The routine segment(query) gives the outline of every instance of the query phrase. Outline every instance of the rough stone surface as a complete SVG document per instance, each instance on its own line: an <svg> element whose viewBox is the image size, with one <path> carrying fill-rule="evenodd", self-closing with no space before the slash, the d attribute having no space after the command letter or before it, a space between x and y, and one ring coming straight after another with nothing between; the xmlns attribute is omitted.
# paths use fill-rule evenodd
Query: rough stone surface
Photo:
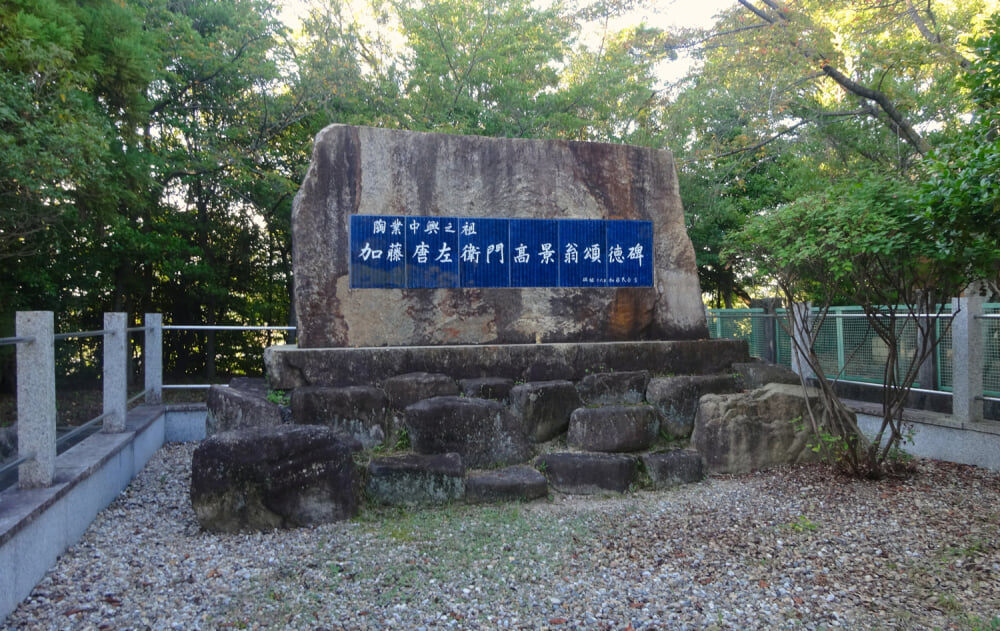
<svg viewBox="0 0 1000 631"><path fill-rule="evenodd" d="M633 404L642 402L650 377L649 371L605 372L595 373L586 375L577 383L577 388L584 403L590 405L623 404Z"/></svg>
<svg viewBox="0 0 1000 631"><path fill-rule="evenodd" d="M357 476L352 454L361 445L326 427L285 425L280 427L254 428L219 433L206 439L193 453L190 494L191 502L202 529L218 532L256 531L318 524L347 519L355 515L358 507Z"/></svg>
<svg viewBox="0 0 1000 631"><path fill-rule="evenodd" d="M571 494L594 494L610 492L625 493L636 480L638 469L638 462L634 457L619 454L564 452L546 454L537 458L535 464L546 476L550 485L559 492Z"/></svg>
<svg viewBox="0 0 1000 631"><path fill-rule="evenodd" d="M675 450L671 451L643 455L641 458L652 485L656 490L700 481L705 477L704 464L700 455L694 450Z"/></svg>
<svg viewBox="0 0 1000 631"><path fill-rule="evenodd" d="M567 430L571 413L582 405L582 400L573 383L567 380L554 380L550 381L532 382L514 386L510 393L511 407L514 413L521 421L529 440L536 443L548 441Z"/></svg>
<svg viewBox="0 0 1000 631"><path fill-rule="evenodd" d="M310 165L292 210L294 287L299 343L303 348L397 345L507 343L643 339L700 339L708 336L693 248L687 236L673 158L668 151L612 144L476 137L333 125L317 134ZM577 288L381 290L349 289L349 216L356 214L468 217L615 219L652 220L654 287L645 288Z"/></svg>
<svg viewBox="0 0 1000 631"><path fill-rule="evenodd" d="M461 500L465 492L465 469L461 456L456 453L430 455L409 455L377 458L370 461L366 488L368 499L377 504L397 506L409 506L438 504Z"/></svg>
<svg viewBox="0 0 1000 631"><path fill-rule="evenodd" d="M466 498L468 502L480 503L514 501L526 501L546 497L549 490L545 476L535 469L529 466L520 465L493 470L470 472L466 479Z"/></svg>
<svg viewBox="0 0 1000 631"><path fill-rule="evenodd" d="M383 382L382 388L386 395L391 408L401 410L414 403L423 399L439 396L458 395L459 391L458 385L454 379L444 374L421 372L413 372L390 377Z"/></svg>
<svg viewBox="0 0 1000 631"><path fill-rule="evenodd" d="M511 390L514 386L514 380L509 378L495 377L481 377L482 378L459 379L459 385L461 393L465 397L488 399L503 401L508 400Z"/></svg>
<svg viewBox="0 0 1000 631"><path fill-rule="evenodd" d="M801 386L786 384L769 384L763 388L745 393L722 395L706 395L701 398L691 443L703 457L709 473L742 473L769 468L777 465L815 461L819 456L809 448L810 432L803 428L801 422L807 415L806 402ZM818 404L818 395L814 390L809 396L817 399L814 404Z"/></svg>
<svg viewBox="0 0 1000 631"><path fill-rule="evenodd" d="M244 428L263 427L274 427L291 422L291 413L289 408L267 400L268 387L265 379L236 378L231 381L229 386L212 386L207 397L208 414L206 420L207 435Z"/></svg>
<svg viewBox="0 0 1000 631"><path fill-rule="evenodd" d="M646 390L646 400L657 408L661 416L661 431L674 438L688 439L692 432L700 398L705 394L722 394L736 392L741 389L731 375L724 375L689 375L670 377L656 377L651 379Z"/></svg>
<svg viewBox="0 0 1000 631"><path fill-rule="evenodd" d="M530 457L530 448L519 423L505 406L497 401L450 396L425 399L407 407L404 412L403 423L408 432L411 448L419 454L441 454L451 452L460 454L465 465L474 468L484 468L524 462Z"/></svg>
<svg viewBox="0 0 1000 631"><path fill-rule="evenodd" d="M732 365L732 369L736 376L737 382L740 388L746 390L753 390L764 386L770 383L800 384L800 378L790 369L784 366L772 364L761 361L751 361L749 362L737 362Z"/></svg>
<svg viewBox="0 0 1000 631"><path fill-rule="evenodd" d="M307 349L294 346L272 346L265 350L264 357L271 386L285 390L308 385L346 386L379 383L393 376L414 372L443 373L454 379L484 377L500 377L523 381L563 379L580 380L597 366L606 371L647 371L683 375L729 372L734 362L746 362L749 358L747 343L741 340L712 339L692 341L636 341L628 342L429 346Z"/></svg>
<svg viewBox="0 0 1000 631"><path fill-rule="evenodd" d="M657 436L659 423L656 410L650 406L644 405L623 406L613 405L593 408L578 408L571 415L567 437L567 445L572 448L588 451L611 452L633 452L648 449Z"/></svg>
<svg viewBox="0 0 1000 631"><path fill-rule="evenodd" d="M384 443L390 429L391 421L386 395L379 389L369 386L352 386L336 388L317 386L308 386L292 390L291 401L292 417L295 423L325 425L351 436L360 442L367 449Z"/></svg>

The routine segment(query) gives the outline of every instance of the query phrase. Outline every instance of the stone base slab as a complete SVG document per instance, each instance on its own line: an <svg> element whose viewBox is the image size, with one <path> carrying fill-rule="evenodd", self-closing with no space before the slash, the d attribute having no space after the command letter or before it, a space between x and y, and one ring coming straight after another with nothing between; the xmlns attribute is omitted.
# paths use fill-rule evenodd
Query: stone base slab
<svg viewBox="0 0 1000 631"><path fill-rule="evenodd" d="M456 379L483 377L501 377L521 381L535 381L560 379L579 380L590 373L647 370L652 374L710 374L730 371L732 363L749 361L747 346L744 341L714 339L689 341L644 341L622 342L382 347L305 349L290 345L265 348L264 357L271 388L286 390L309 385L339 386L379 384L392 376L415 372L444 373Z"/></svg>

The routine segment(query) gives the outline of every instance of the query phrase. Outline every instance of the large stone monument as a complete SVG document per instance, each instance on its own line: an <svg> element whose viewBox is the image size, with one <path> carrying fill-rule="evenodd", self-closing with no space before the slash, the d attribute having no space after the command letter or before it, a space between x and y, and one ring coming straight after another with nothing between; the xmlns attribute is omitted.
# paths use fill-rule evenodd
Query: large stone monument
<svg viewBox="0 0 1000 631"><path fill-rule="evenodd" d="M331 125L317 136L309 169L292 209L294 292L299 348L619 341L624 340L690 340L708 337L693 249L686 232L673 159L668 151L613 144L472 137ZM551 280L505 281L477 287L444 272L415 288L413 272L379 288L358 287L362 263L382 263L393 257L388 243L381 249L350 231L372 228L356 216L389 217L405 229L412 224L411 241L397 251L396 258L414 269L423 244L425 260L447 257L457 265L471 252L452 251L458 240L427 246L437 229L496 226L507 240L489 246L493 259L513 267L512 259L550 254L556 264L568 259L570 246L605 267L569 284L565 270ZM603 220L610 232L651 223L650 252L631 252L649 285L634 275L614 274L615 244L585 236ZM530 246L531 233L550 229L581 236ZM526 235L517 238L502 220L555 220L515 223ZM630 253L617 251L619 264Z"/></svg>

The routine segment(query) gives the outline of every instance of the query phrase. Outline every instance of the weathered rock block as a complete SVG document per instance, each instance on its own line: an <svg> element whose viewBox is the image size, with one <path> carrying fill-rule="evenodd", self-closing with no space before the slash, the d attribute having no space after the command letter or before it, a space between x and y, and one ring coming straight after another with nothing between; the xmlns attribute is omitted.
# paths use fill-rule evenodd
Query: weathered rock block
<svg viewBox="0 0 1000 631"><path fill-rule="evenodd" d="M646 401L656 407L661 416L661 431L674 438L683 439L689 438L692 432L700 398L705 394L720 394L737 392L741 389L731 375L687 375L671 377L658 377L651 379L646 390Z"/></svg>
<svg viewBox="0 0 1000 631"><path fill-rule="evenodd" d="M263 379L236 378L231 381L228 387L213 385L209 390L207 400L208 414L206 420L207 435L220 432L253 427L273 427L292 422L289 407L267 400L268 389L267 382Z"/></svg>
<svg viewBox="0 0 1000 631"><path fill-rule="evenodd" d="M318 426L284 425L279 427L253 428L219 433L207 439L193 452L190 497L200 525L206 530L218 532L256 531L318 524L347 519L355 515L358 507L357 476L352 456L360 445L329 428Z"/></svg>
<svg viewBox="0 0 1000 631"><path fill-rule="evenodd" d="M648 449L657 436L659 422L656 410L650 406L645 405L623 406L616 405L591 408L578 408L571 415L567 437L567 445L572 448L588 451L611 452L632 452Z"/></svg>
<svg viewBox="0 0 1000 631"><path fill-rule="evenodd" d="M642 403L650 377L649 371L626 371L624 372L605 372L589 374L583 377L576 386L584 403L588 405L633 404Z"/></svg>
<svg viewBox="0 0 1000 631"><path fill-rule="evenodd" d="M366 490L368 497L373 503L396 506L410 506L446 503L461 500L465 493L465 470L461 456L455 453L431 455L409 455L374 459L369 463Z"/></svg>
<svg viewBox="0 0 1000 631"><path fill-rule="evenodd" d="M786 384L769 384L763 388L745 393L703 396L700 402L691 443L702 456L710 473L744 473L786 464L814 461L819 457L809 446L811 437L802 420L807 418L806 400L801 386ZM814 389L809 395L818 406L818 394Z"/></svg>
<svg viewBox="0 0 1000 631"><path fill-rule="evenodd" d="M644 455L641 458L647 473L654 488L659 489L700 481L705 477L704 464L700 455L692 450L675 450L671 451Z"/></svg>
<svg viewBox="0 0 1000 631"><path fill-rule="evenodd" d="M382 388L388 398L389 405L394 409L401 410L414 403L423 399L440 396L459 395L458 383L452 378L443 374L420 372L413 372L386 378L382 384Z"/></svg>
<svg viewBox="0 0 1000 631"><path fill-rule="evenodd" d="M753 390L764 386L770 383L794 384L801 385L799 376L787 367L768 363L761 361L753 361L749 362L738 362L731 365L736 377L737 385L743 390Z"/></svg>
<svg viewBox="0 0 1000 631"><path fill-rule="evenodd" d="M294 288L299 344L303 348L394 345L512 343L641 339L699 339L708 337L693 248L686 232L673 157L668 151L623 145L463 136L333 125L318 133L309 167L292 210ZM383 289L371 291L349 291L349 217L354 214L526 218L627 219L653 221L654 287L590 289L586 288Z"/></svg>
<svg viewBox="0 0 1000 631"><path fill-rule="evenodd" d="M548 441L565 432L572 412L583 405L580 395L572 382L567 380L554 380L550 381L531 382L514 386L510 393L511 407L514 413L522 422L529 440L536 443Z"/></svg>
<svg viewBox="0 0 1000 631"><path fill-rule="evenodd" d="M470 472L466 479L466 501L481 503L515 501L529 501L547 496L548 486L545 476L532 467L522 465L493 470Z"/></svg>
<svg viewBox="0 0 1000 631"><path fill-rule="evenodd" d="M638 462L634 457L620 454L588 453L566 453L545 454L536 459L535 466L543 471L552 487L561 492L571 494L596 494L608 492L626 493L636 480L638 472Z"/></svg>
<svg viewBox="0 0 1000 631"><path fill-rule="evenodd" d="M508 400L511 390L514 386L514 380L509 378L497 377L483 377L479 378L459 379L459 385L461 393L464 397L487 399L502 401Z"/></svg>
<svg viewBox="0 0 1000 631"><path fill-rule="evenodd" d="M388 407L387 398L383 391L370 386L352 386L337 388L317 386L308 386L292 390L291 401L292 417L295 423L325 425L351 436L357 440L367 449L384 443L390 429L391 417Z"/></svg>
<svg viewBox="0 0 1000 631"><path fill-rule="evenodd" d="M426 399L408 406L404 412L403 423L408 432L411 448L419 454L439 454L453 452L460 454L467 467L484 468L526 462L530 456L530 448L519 423L505 406L496 401L449 396Z"/></svg>
<svg viewBox="0 0 1000 631"><path fill-rule="evenodd" d="M413 372L432 372L445 374L455 379L482 377L501 377L528 382L561 379L580 380L597 365L614 372L643 370L681 374L712 374L730 371L733 362L744 362L749 359L747 343L743 340L706 339L681 341L644 341L585 343L499 344L408 347L383 347L310 349L287 345L265 348L264 357L269 381L274 388L290 389L308 385L344 386L378 384L391 377Z"/></svg>

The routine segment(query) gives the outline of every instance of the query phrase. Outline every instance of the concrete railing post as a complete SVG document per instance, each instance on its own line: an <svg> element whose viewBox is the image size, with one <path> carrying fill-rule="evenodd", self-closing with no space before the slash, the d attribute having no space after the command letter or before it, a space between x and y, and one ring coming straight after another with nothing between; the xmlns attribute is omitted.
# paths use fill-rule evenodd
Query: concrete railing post
<svg viewBox="0 0 1000 631"><path fill-rule="evenodd" d="M127 318L126 313L105 313L104 317L103 356L103 410L105 415L103 423L103 431L109 433L124 432L127 403L127 351L128 347Z"/></svg>
<svg viewBox="0 0 1000 631"><path fill-rule="evenodd" d="M952 300L952 313L955 314L952 324L953 416L959 421L972 422L983 420L984 405L983 396L983 368L984 364L982 330L982 320L976 318L983 314L983 306L985 299L980 291L980 283L973 283L963 292L962 296Z"/></svg>
<svg viewBox="0 0 1000 631"><path fill-rule="evenodd" d="M816 376L805 357L809 350L812 324L811 317L811 303L793 303L789 311L792 333L792 348L791 369L797 374L808 379Z"/></svg>
<svg viewBox="0 0 1000 631"><path fill-rule="evenodd" d="M18 471L20 488L41 488L51 485L54 473L56 453L55 361L54 352L54 317L51 311L16 312L16 336L21 337L32 337L34 341L19 343L16 350L17 372L18 450L20 457L27 457L31 459L20 465Z"/></svg>
<svg viewBox="0 0 1000 631"><path fill-rule="evenodd" d="M767 298L763 299L751 299L750 307L763 308L763 317L751 317L753 334L760 337L763 342L759 345L762 355L761 359L770 363L777 363L778 359L777 350L777 333L779 326L776 315L778 310L781 306L781 298Z"/></svg>
<svg viewBox="0 0 1000 631"><path fill-rule="evenodd" d="M162 360L162 314L154 313L146 313L144 321L144 362L143 360L145 379L145 403L150 404L160 404L162 400L162 377L163 373Z"/></svg>

